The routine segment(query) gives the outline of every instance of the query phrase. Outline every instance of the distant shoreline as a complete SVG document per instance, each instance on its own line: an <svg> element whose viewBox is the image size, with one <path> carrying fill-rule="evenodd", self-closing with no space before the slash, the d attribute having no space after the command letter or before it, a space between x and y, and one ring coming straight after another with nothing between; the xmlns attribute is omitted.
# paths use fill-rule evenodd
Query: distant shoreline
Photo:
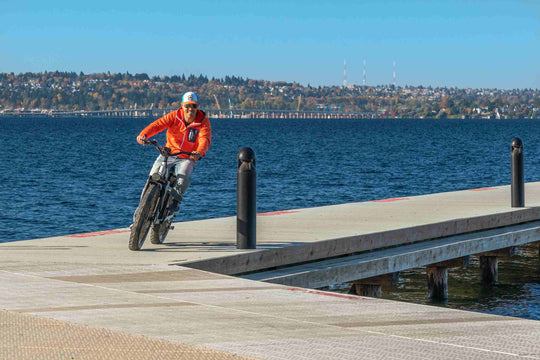
<svg viewBox="0 0 540 360"><path fill-rule="evenodd" d="M540 115L534 118L526 117L499 117L488 115L476 114L472 116L463 115L459 116L411 117L403 116L392 116L386 113L378 112L305 111L277 110L258 110L252 109L240 110L202 109L210 119L277 119L281 118L288 119L456 119L460 120L473 119L540 119ZM65 118L69 117L82 118L122 118L131 119L158 118L177 109L171 108L169 109L123 109L91 111L70 111L48 110L4 110L0 111L0 118L17 117L56 118Z"/></svg>

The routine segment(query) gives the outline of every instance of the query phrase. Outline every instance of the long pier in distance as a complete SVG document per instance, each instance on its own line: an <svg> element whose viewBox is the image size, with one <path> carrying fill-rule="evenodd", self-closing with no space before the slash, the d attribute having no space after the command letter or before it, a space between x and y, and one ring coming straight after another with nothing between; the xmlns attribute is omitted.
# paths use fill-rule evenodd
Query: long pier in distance
<svg viewBox="0 0 540 360"><path fill-rule="evenodd" d="M379 118L384 118L386 113L380 112L344 112L339 109L332 109L332 107L327 107L314 111L274 110L248 109L202 109L210 119L217 118L267 119L287 118L296 119L324 119L347 118L356 119ZM30 116L53 117L84 117L90 118L109 117L132 118L157 118L177 109L173 108L144 108L142 109L124 109L108 110L86 111L87 110L75 111L45 110L3 110L0 115L7 116Z"/></svg>

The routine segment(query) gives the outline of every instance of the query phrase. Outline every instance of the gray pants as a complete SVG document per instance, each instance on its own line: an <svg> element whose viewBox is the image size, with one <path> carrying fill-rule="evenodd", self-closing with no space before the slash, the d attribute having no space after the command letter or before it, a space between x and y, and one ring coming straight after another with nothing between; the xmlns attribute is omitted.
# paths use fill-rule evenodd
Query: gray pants
<svg viewBox="0 0 540 360"><path fill-rule="evenodd" d="M174 166L174 172L177 178L176 184L171 190L173 197L179 202L181 202L184 194L189 186L191 181L191 176L195 166L195 162L189 159L177 158L169 158L167 162L167 166L169 170ZM153 165L150 172L150 176L153 174L158 172L162 162L163 162L163 156L159 155ZM141 194L141 199L148 185L148 180Z"/></svg>
<svg viewBox="0 0 540 360"><path fill-rule="evenodd" d="M184 195L191 182L191 176L195 166L195 162L190 159L186 159L174 157L175 158L169 158L167 162L167 166L169 170L174 166L174 172L177 177L177 180L175 185L171 192L175 199L179 202L181 202ZM159 155L154 163L150 172L150 176L158 171L164 159L162 155Z"/></svg>

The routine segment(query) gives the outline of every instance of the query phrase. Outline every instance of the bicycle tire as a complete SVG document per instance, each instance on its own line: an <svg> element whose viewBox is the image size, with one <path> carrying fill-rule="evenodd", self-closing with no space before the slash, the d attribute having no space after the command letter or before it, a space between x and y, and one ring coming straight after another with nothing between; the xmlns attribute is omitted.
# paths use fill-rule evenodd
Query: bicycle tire
<svg viewBox="0 0 540 360"><path fill-rule="evenodd" d="M144 242L152 223L152 219L159 199L159 188L154 184L149 184L135 213L134 220L129 241L129 249L135 251L140 250Z"/></svg>
<svg viewBox="0 0 540 360"><path fill-rule="evenodd" d="M160 224L153 224L150 234L150 239L153 245L154 244L162 244L164 241L167 235L170 228L172 221L168 220Z"/></svg>
<svg viewBox="0 0 540 360"><path fill-rule="evenodd" d="M154 223L150 230L150 239L152 244L162 244L167 236L169 230L172 223L172 219L159 223ZM170 206L169 201L172 199L168 193L163 202L163 207L160 213L160 218L165 218L173 214L168 208Z"/></svg>

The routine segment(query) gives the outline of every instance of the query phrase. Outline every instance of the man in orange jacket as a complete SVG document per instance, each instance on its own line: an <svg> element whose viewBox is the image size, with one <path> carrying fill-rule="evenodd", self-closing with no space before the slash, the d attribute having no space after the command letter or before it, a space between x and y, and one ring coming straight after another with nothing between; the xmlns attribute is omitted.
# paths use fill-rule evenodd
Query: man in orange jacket
<svg viewBox="0 0 540 360"><path fill-rule="evenodd" d="M191 176L196 163L200 158L204 157L211 143L211 128L210 123L204 112L199 109L199 101L197 95L192 92L186 92L182 97L181 108L171 112L147 126L137 137L137 142L142 145L145 145L145 140L167 129L166 138L166 146L174 153L181 151L192 152L192 156L182 155L169 159L167 163L169 167L174 166L177 179L176 185L172 190L174 201L171 207L175 211L179 211L179 206L183 196L191 181ZM163 160L160 154L154 164L150 172L151 175L158 171Z"/></svg>

